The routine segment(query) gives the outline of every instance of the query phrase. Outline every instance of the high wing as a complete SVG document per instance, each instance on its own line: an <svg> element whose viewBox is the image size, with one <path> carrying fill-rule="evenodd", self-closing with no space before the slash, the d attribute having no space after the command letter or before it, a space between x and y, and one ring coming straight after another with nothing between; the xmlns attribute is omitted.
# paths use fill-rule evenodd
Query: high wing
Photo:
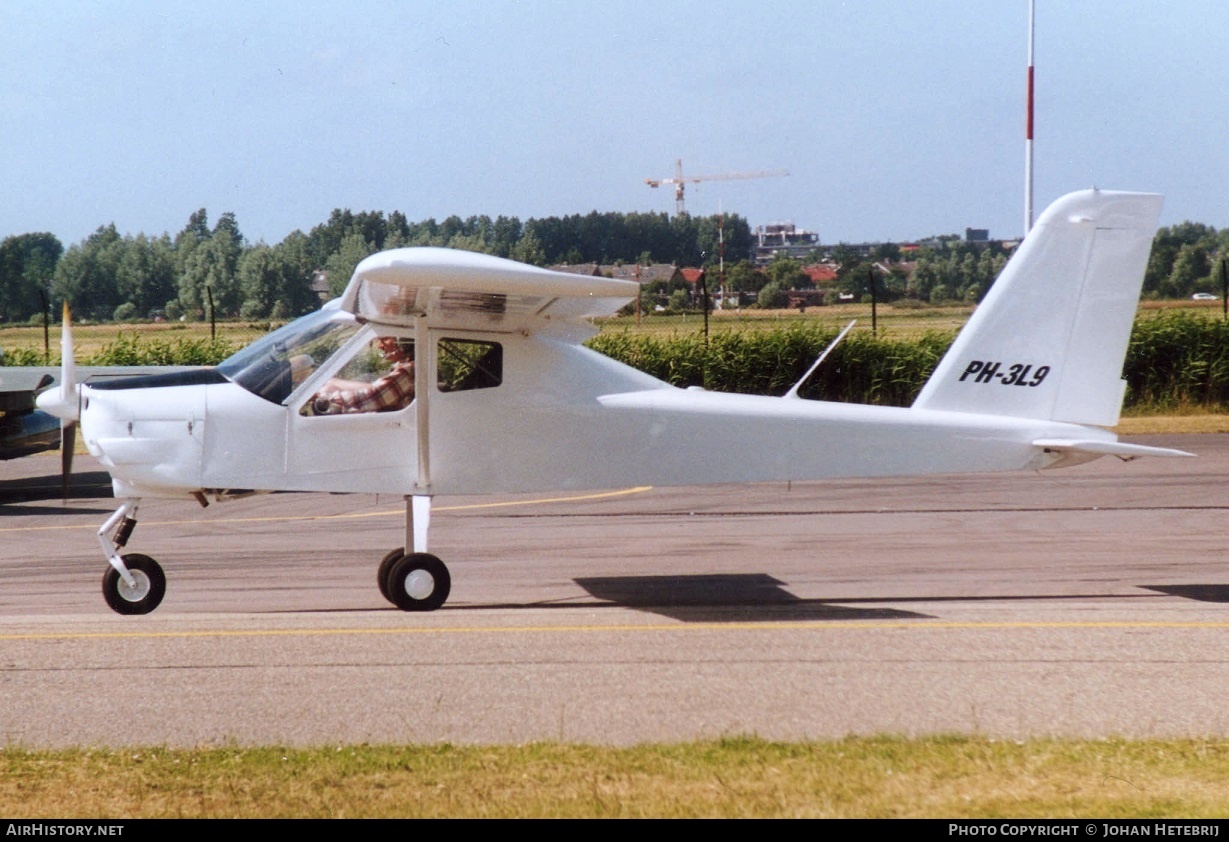
<svg viewBox="0 0 1229 842"><path fill-rule="evenodd" d="M594 331L584 320L614 314L638 295L640 286L636 282L557 272L489 255L438 248L402 248L374 254L359 263L341 299L341 308L354 314L359 320L400 327L410 326L417 317L425 317L431 327L509 332L526 329L547 330L551 323L590 334Z"/></svg>

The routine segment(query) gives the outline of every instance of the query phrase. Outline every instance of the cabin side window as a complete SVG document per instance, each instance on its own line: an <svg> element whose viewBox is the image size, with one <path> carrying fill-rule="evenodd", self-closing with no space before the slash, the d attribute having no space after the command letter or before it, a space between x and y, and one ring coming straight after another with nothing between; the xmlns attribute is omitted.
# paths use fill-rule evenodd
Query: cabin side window
<svg viewBox="0 0 1229 842"><path fill-rule="evenodd" d="M502 383L503 352L501 343L453 338L442 338L437 345L437 364L439 390L445 392L454 392L497 387Z"/></svg>

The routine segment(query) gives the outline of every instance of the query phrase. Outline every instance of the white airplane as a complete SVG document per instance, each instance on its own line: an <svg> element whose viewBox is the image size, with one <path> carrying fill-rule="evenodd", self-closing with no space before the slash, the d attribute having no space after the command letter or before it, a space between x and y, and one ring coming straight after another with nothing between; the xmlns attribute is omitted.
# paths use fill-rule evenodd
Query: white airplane
<svg viewBox="0 0 1229 842"><path fill-rule="evenodd" d="M124 615L151 612L163 598L166 580L158 563L141 554L123 554L142 498L224 499L248 492L278 490L397 493L406 499L405 543L381 560L376 578L382 594L402 610L434 610L446 602L451 582L447 566L426 550L433 496L672 485L1028 470L1076 464L1103 456L1187 456L1179 451L1119 442L1115 434L1125 388L1122 366L1161 202L1158 195L1090 190L1062 197L1043 214L909 409L800 400L796 388L781 398L676 388L582 346L595 331L587 319L613 313L639 293L634 282L564 274L485 255L432 248L404 248L375 254L359 264L341 299L260 339L213 369L78 386L71 375L71 337L66 329L62 385L41 395L38 406L80 427L88 450L111 474L120 507L97 532L108 565L103 588L107 604ZM370 365L372 344L383 336L411 340L418 351L413 375L416 398L404 408L372 413L315 414L329 379Z"/></svg>

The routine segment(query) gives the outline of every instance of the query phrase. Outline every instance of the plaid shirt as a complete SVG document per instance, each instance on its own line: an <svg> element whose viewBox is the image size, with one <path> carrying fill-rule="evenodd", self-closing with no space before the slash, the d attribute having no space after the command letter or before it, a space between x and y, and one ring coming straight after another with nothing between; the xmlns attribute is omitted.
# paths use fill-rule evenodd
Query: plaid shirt
<svg viewBox="0 0 1229 842"><path fill-rule="evenodd" d="M395 411L408 406L414 397L415 389L414 361L406 361L397 364L387 373L364 388L336 391L322 396L328 403L328 413L353 413Z"/></svg>

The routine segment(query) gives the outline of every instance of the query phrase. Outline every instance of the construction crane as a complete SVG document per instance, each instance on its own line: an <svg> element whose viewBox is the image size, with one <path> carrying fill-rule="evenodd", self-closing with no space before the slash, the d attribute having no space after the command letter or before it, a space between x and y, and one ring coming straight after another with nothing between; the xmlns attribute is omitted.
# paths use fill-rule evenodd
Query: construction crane
<svg viewBox="0 0 1229 842"><path fill-rule="evenodd" d="M684 197L686 183L697 183L703 181L743 179L785 176L789 174L787 170L776 170L691 176L684 177L681 159L677 159L674 178L656 179L644 178L645 183L654 188L664 185L674 184L675 188L676 212L680 214L686 213Z"/></svg>

